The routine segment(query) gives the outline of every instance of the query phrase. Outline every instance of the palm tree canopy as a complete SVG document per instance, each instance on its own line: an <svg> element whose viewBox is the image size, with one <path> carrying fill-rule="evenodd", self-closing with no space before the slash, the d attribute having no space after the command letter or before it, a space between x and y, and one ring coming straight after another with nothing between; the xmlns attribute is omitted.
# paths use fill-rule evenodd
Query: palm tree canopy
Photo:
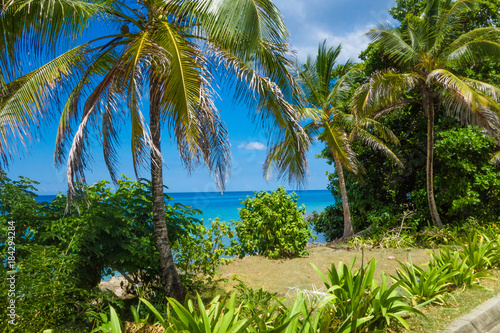
<svg viewBox="0 0 500 333"><path fill-rule="evenodd" d="M89 160L88 146L91 130L98 130L106 163L114 181L116 176L118 134L120 125L128 118L132 128L131 147L136 171L147 163L152 145L142 108L143 93L147 90L161 112L162 122L176 142L182 160L189 170L202 161L214 174L219 186L223 189L229 170L230 154L226 128L214 104L216 80L236 82L236 97L256 110L254 117L256 122L270 128L270 143L278 142L285 134L299 146L306 144L308 139L302 130L296 110L285 99L290 96L297 96L299 88L288 71L288 34L278 10L269 0L189 0L181 2L170 0L146 0L128 5L124 2L108 0L101 3L69 0L38 0L38 6L33 6L27 10L45 14L55 23L42 30L28 24L23 29L39 40L58 41L68 29L78 35L90 19L102 17L122 27L114 34L105 35L74 47L40 68L13 81L7 94L16 94L15 103L2 98L2 116L14 114L24 118L23 126L27 127L33 124L33 117L26 117L26 109L31 108L40 114L59 114L42 101L55 97L55 87L64 86L66 100L60 113L55 158L57 164L63 164L67 155L67 177L70 184L81 178ZM27 7L19 5L8 8L13 13L20 16ZM72 24L66 23L77 13L86 13ZM77 4L72 12L60 9ZM24 130L18 129L18 140Z"/></svg>
<svg viewBox="0 0 500 333"><path fill-rule="evenodd" d="M304 127L311 140L316 138L324 142L332 155L338 159L344 168L355 173L363 169L356 160L355 154L351 147L351 141L357 139L374 148L380 150L398 164L402 165L394 153L382 141L398 144L398 140L390 130L375 120L364 117L363 113L358 111L355 104L351 104L349 100L356 81L359 80L362 70L361 66L348 60L344 65L338 65L337 60L341 51L341 46L333 47L328 47L325 40L318 48L317 56L313 58L309 56L304 63L296 65L296 77L304 92L305 98L305 105L296 105L302 117L302 121L308 121ZM269 156L265 163L267 167L279 161L281 168L287 167L299 178L305 177L304 168L300 168L301 160L291 149L292 143L285 140L273 148L273 155Z"/></svg>
<svg viewBox="0 0 500 333"><path fill-rule="evenodd" d="M465 18L464 11L475 3L468 0L448 1L442 4L437 0L428 0L424 13L419 17L409 17L407 27L404 31L385 25L380 25L367 33L372 42L380 44L390 58L399 66L400 71L392 70L374 74L372 78L363 89L369 91L364 102L357 98L357 103L368 114L390 109L411 102L420 103L421 97L410 100L406 97L412 91L418 93L419 87L426 86L437 92L441 103L448 114L457 118L459 122L479 125L498 138L500 127L499 117L500 113L500 89L490 84L466 78L455 73L453 69L459 66L472 65L486 56L496 60L500 59L500 27L483 27L461 34L457 34Z"/></svg>

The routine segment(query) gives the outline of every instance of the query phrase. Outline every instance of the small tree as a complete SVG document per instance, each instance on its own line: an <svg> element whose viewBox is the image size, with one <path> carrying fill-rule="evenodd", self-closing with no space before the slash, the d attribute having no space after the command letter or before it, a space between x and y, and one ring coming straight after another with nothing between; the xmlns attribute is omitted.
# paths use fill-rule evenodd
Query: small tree
<svg viewBox="0 0 500 333"><path fill-rule="evenodd" d="M284 187L278 187L276 191L270 193L265 191L257 192L254 198L247 198L241 202L245 206L239 210L240 220L236 222L236 235L240 244L233 244L235 250L241 257L247 254L252 255L259 254L273 259L276 258L300 256L307 255L306 244L313 233L304 219L305 206L298 207L297 203L298 195L293 192L289 194L285 191Z"/></svg>

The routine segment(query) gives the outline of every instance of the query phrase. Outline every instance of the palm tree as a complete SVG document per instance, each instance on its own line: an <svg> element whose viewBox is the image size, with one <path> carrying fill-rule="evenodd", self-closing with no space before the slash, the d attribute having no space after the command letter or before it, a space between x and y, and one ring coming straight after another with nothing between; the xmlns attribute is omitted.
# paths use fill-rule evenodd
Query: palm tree
<svg viewBox="0 0 500 333"><path fill-rule="evenodd" d="M344 169L355 174L362 170L351 147L352 140L359 140L363 143L383 152L401 166L400 161L381 139L398 144L398 140L393 133L380 123L372 119L360 117L354 108L352 114L344 111L350 107L349 102L350 92L361 72L360 68L349 61L343 65L337 65L337 60L341 51L341 46L328 48L325 41L319 46L316 58L308 57L305 63L296 66L297 80L305 92L305 106L296 106L304 119L310 121L303 127L310 136L316 136L321 141L325 143L327 148L332 155L338 178L342 201L344 220L344 228L343 239L354 235L345 182ZM266 163L267 169L277 161L294 170L302 171L298 166L301 160L295 160L300 156L293 152L288 153L289 147L293 145L285 141L274 147ZM304 177L304 174L296 171L295 178Z"/></svg>
<svg viewBox="0 0 500 333"><path fill-rule="evenodd" d="M101 37L78 46L60 56L69 64L72 75L64 75L72 84L60 117L55 154L56 163L63 164L67 155L67 174L70 196L75 194L74 182L83 178L89 156L88 151L89 135L92 130L97 130L102 144L105 161L113 180L116 180L118 129L122 122L129 116L132 126L131 146L136 173L144 166L151 170L153 205L153 221L157 249L160 255L160 278L166 295L180 299L184 298L184 290L175 267L168 235L164 205L161 142L163 127L176 140L181 159L190 171L202 161L214 175L219 187L223 190L229 171L230 155L226 129L214 104L212 84L215 76L219 76L236 86L236 97L256 109L256 121L268 127L272 133L271 142L284 134L295 139L297 146L303 146L307 136L303 134L294 108L285 100L285 96L295 95L298 89L287 69L287 30L277 9L269 0L189 0L180 2L171 0L145 0L130 6L118 1L106 1L102 6L104 18L120 23L119 32ZM149 129L142 109L142 94L145 90L149 95ZM78 126L73 134L74 123Z"/></svg>
<svg viewBox="0 0 500 333"><path fill-rule="evenodd" d="M495 27L483 27L460 35L456 32L462 25L464 11L473 1L461 0L454 2L448 1L443 4L438 0L427 0L427 6L421 17L410 17L404 30L383 25L371 30L367 34L373 42L379 44L393 62L399 66L401 72L391 69L376 73L366 85L360 88L365 97L358 100L358 104L365 114L375 113L382 114L409 103L415 103L421 105L427 120L427 144L426 183L428 203L433 224L438 227L443 227L434 199L433 171L433 162L435 111L435 104L441 105L445 111L463 124L470 123L480 126L498 139L500 104L500 89L493 85L461 76L452 71L458 66L472 65L484 56L491 56L492 61L500 59L500 29Z"/></svg>

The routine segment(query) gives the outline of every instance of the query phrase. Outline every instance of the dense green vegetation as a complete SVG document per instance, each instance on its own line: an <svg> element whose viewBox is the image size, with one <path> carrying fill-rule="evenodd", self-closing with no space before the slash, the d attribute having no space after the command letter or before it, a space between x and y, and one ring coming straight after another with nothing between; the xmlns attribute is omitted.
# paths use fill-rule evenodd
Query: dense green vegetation
<svg viewBox="0 0 500 333"><path fill-rule="evenodd" d="M239 209L240 220L235 222L235 231L238 239L238 243L233 244L235 253L241 257L248 255L262 255L273 259L280 258L300 256L308 254L306 246L312 235L309 225L304 219L305 207L298 207L297 201L298 197L295 193L287 194L284 187L279 187L275 192L257 192L254 198L247 198L241 202L245 206Z"/></svg>
<svg viewBox="0 0 500 333"><path fill-rule="evenodd" d="M90 323L89 311L100 310L109 303L123 305L112 293L103 293L97 288L103 276L118 271L129 280L129 292L136 295L142 291L136 286L141 285L151 292L161 293L158 259L158 252L155 248L151 208L152 202L151 183L145 180L135 181L123 178L118 181L118 187L113 191L104 180L91 186L80 184L83 195L75 204L68 205L67 197L59 195L51 202L38 203L35 199L36 182L23 178L18 181L12 181L2 174L0 180L1 239L7 239L8 221L12 221L16 229L15 253L18 270L16 277L18 298L17 307L18 323L17 328L19 332L38 332L44 328ZM218 220L211 223L211 227L207 228L194 215L199 212L189 207L176 203L164 206L167 213L167 224L171 237L175 260L179 268L184 285L190 290L198 290L208 281L214 278L216 267L228 261L229 250L222 242L222 237L232 237L232 231ZM6 271L2 269L2 303L7 304ZM9 244L1 243L0 252L6 257ZM2 307L2 326L6 326L6 308ZM173 199L165 195L166 200Z"/></svg>
<svg viewBox="0 0 500 333"><path fill-rule="evenodd" d="M348 174L346 182L354 228L359 232L368 228L372 231L394 227L402 222L418 231L429 225L453 224L460 225L467 221L494 222L500 218L497 201L499 168L489 162L498 148L498 47L498 29L495 25L498 19L497 1L480 1L477 7L468 7L466 2L452 3L451 7L437 1L399 1L390 13L402 23L399 29L378 28L370 33L375 42L362 54L365 64L365 75L370 78L364 89L380 95L364 107L367 113L375 112L375 116L399 138L400 146L389 145L404 164L404 169L400 170L386 163L385 159L367 147L354 143L353 148L362 164L370 166L361 178ZM336 200L317 220L316 230L324 232L329 240L338 238L342 225L341 190L337 172L330 174L330 188ZM420 79L411 79L419 71L411 66L431 58L424 74L428 75L425 83L436 92L430 105L435 105L435 120L430 133L429 113L421 102L422 93L416 85ZM443 24L442 36L432 32L433 25ZM334 159L326 149L322 155L334 164ZM455 117L463 124L471 124L466 127L455 124ZM488 50L481 49L479 45L492 45ZM424 22L435 14L434 22ZM463 19L464 15L475 18L471 21ZM462 52L467 58L454 57ZM473 104L485 102L483 106Z"/></svg>
<svg viewBox="0 0 500 333"><path fill-rule="evenodd" d="M396 275L389 278L385 273L379 278L374 276L376 264L374 259L356 269L354 260L349 266L343 263L333 264L326 274L316 269L324 284L326 292L309 294L300 292L292 299L283 298L279 299L273 294L262 289L256 290L250 289L240 282L236 289L238 293L232 293L223 297L218 296L205 303L199 295L194 299L187 299L183 305L174 299L167 299L171 307L171 312L163 310L163 304L153 304L145 299L138 300L137 307L147 307L154 315L154 320L148 315L139 315L135 306L131 306L129 311L117 311L110 307L110 316L103 316L100 320L100 327L111 332L122 332L122 327L132 328L150 327L153 322L167 332L179 332L185 330L191 332L226 332L232 330L240 332L379 332L388 326L392 329L408 328L406 320L408 314L421 315L419 308L431 303L437 306L445 304L448 297L453 290L473 286L480 287L481 278L487 278L491 275L487 270L500 264L500 248L498 235L490 240L486 234L471 233L467 239L469 243L461 250L453 250L447 248L431 254L430 262L422 267L409 263L401 263ZM130 318L130 313L134 314L131 322L127 322L122 318Z"/></svg>
<svg viewBox="0 0 500 333"><path fill-rule="evenodd" d="M401 162L395 155L383 142L387 141L398 145L398 140L388 128L375 120L364 117L356 109L349 113L349 102L354 87L358 84L362 66L353 64L349 62L343 65L337 65L337 59L341 51L341 46L328 48L325 41L318 48L318 52L315 58L308 57L305 63L296 65L297 81L301 84L306 95L304 106L300 105L296 106L302 116L307 122L304 126L306 133L311 137L315 137L326 145L328 152L333 158L333 163L338 176L344 220L343 233L343 238L351 237L354 233L352 223L343 169L354 174L363 173L363 167L356 158L355 154L351 147L353 141L379 150L401 166ZM295 143L284 141L274 148L276 154L270 157L282 160L288 148Z"/></svg>
<svg viewBox="0 0 500 333"><path fill-rule="evenodd" d="M481 285L480 280L490 276L488 270L500 266L500 240L496 223L500 221L500 96L500 0L398 0L389 13L401 23L396 27L380 25L366 33L373 41L361 55L364 64L336 64L342 46L319 45L317 56L294 66L290 59L287 30L277 9L270 0L138 1L140 11L119 1L51 0L15 0L5 3L0 13L0 99L0 155L2 165L37 136L39 124L60 110L55 155L56 164L66 163L69 192L43 204L36 201L36 182L26 178L13 181L0 172L0 252L11 270L1 269L0 302L7 304L16 298L16 325L7 324L12 318L9 308L1 306L0 327L7 332L39 332L47 328L59 332L118 332L157 325L169 332L367 332L398 325L407 326L404 314L420 315L419 306L445 304L451 290ZM233 227L217 218L207 226L195 216L201 212L181 204L169 204L163 183L161 145L163 127L176 142L182 162L190 171L202 161L223 191L230 166L229 143L226 128L214 104L215 79L235 85L236 99L254 109L253 119L272 133L264 173L274 172L300 184L307 176L307 151L315 138L327 145L322 155L336 170L328 175L334 204L310 220L329 241L339 238L348 239L348 245L358 248L456 245L438 249L423 266L400 262L400 269L391 277L384 273L376 283L374 260L360 266L333 263L326 275L316 269L325 284L326 293L281 300L263 289L253 290L240 283L235 293L205 299L218 276L216 268L230 261L230 256L261 255L275 260L306 256L311 231L295 194L287 194L284 188L243 200L239 219ZM136 175L143 166L150 171L150 180L116 178L118 131L125 117L132 122L131 147ZM103 181L89 186L83 182L93 130L98 136L115 188ZM127 282L127 299L98 289L103 276L119 272ZM96 21L120 26L119 31L82 43L81 38ZM25 54L43 55L48 63L27 73L23 65ZM149 112L143 114L141 94L149 94ZM57 45L59 51L45 50L44 45ZM15 267L8 264L15 251ZM15 289L9 279L16 275Z"/></svg>

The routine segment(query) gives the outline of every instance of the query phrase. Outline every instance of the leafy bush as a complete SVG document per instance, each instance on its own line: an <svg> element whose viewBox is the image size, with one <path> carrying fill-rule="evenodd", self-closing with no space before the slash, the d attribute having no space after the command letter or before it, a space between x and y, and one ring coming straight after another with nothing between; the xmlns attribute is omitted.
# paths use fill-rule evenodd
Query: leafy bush
<svg viewBox="0 0 500 333"><path fill-rule="evenodd" d="M240 220L235 222L235 227L238 243L233 243L236 254L242 257L247 254L252 255L257 254L271 258L302 256L307 254L306 245L312 234L304 217L305 207L297 207L297 200L298 196L295 193L287 194L283 187L279 187L276 191L269 193L264 191L256 193L254 198L248 198L242 201L244 208L239 209Z"/></svg>
<svg viewBox="0 0 500 333"><path fill-rule="evenodd" d="M462 260L467 260L470 265L474 266L475 270L482 271L492 267L492 262L495 263L497 254L495 246L496 245L494 240L489 240L485 235L479 235L476 231L474 233L467 235L467 242L463 245L463 249L460 253Z"/></svg>
<svg viewBox="0 0 500 333"><path fill-rule="evenodd" d="M343 322L331 317L330 304L324 303L312 307L303 295L299 295L288 307L278 300L275 304L254 315L249 316L243 311L249 304L236 302L235 294L229 297L222 298L218 296L210 301L208 305L204 305L199 294L195 302L187 299L184 305L173 299L168 300L173 311L168 311L164 317L148 300L141 299L155 316L156 320L155 326L162 326L168 333L181 332L223 333L228 332L241 333L245 332L252 333L263 332L274 333L293 333L297 332L308 333L325 333L332 332L341 333L358 332L362 322L353 323L349 318ZM110 315L99 313L100 325L93 332L121 333L124 326L114 308L110 307ZM142 321L134 327L141 331L150 326Z"/></svg>
<svg viewBox="0 0 500 333"><path fill-rule="evenodd" d="M44 327L75 326L88 325L89 321L85 313L91 310L100 311L110 305L121 306L97 288L102 276L118 271L134 282L129 292L136 293L136 285L161 293L158 282L158 254L155 247L153 228L151 221L152 214L151 187L147 180L132 181L124 177L118 183L117 189L112 191L107 182L102 181L90 186L81 185L80 189L86 197L78 197L77 202L67 207L67 196L59 195L50 202L36 203L36 183L24 177L17 181L12 181L0 173L0 236L7 237L8 221L14 221L16 236L16 246L18 306L17 312L20 316L20 331L41 331ZM233 237L230 228L216 220L206 229L195 216L198 211L178 203L166 206L167 225L177 264L183 272L184 282L194 289L215 276L215 268L228 260L222 256L230 254L222 242L223 237ZM8 302L4 278L0 292L0 302ZM6 311L2 308L0 312L0 327L6 322ZM0 243L0 251L4 256L8 249L5 243Z"/></svg>
<svg viewBox="0 0 500 333"><path fill-rule="evenodd" d="M216 270L218 266L226 264L233 261L227 257L232 254L232 249L224 244L223 239L233 239L234 234L229 225L222 222L217 218L211 222L209 229L201 224L194 224L189 228L189 232L180 236L177 241L173 246L174 255L177 267L182 274L181 276L184 286L192 290L198 289L207 282L210 283L216 275Z"/></svg>
<svg viewBox="0 0 500 333"><path fill-rule="evenodd" d="M243 281L237 280L239 284L234 287L238 293L238 300L242 302L246 305L244 310L253 316L262 312L266 309L270 308L271 302L277 299L277 293L272 293L261 288L257 290L255 290L246 286Z"/></svg>
<svg viewBox="0 0 500 333"><path fill-rule="evenodd" d="M314 212L309 221L313 227L314 231L315 231L324 235L327 242L330 242L343 236L344 223L342 211L340 210L335 210L334 206L331 205L326 207L324 211L319 213Z"/></svg>
<svg viewBox="0 0 500 333"><path fill-rule="evenodd" d="M438 255L431 251L431 260L427 265L432 269L437 269L441 267L445 267L444 273L458 272L456 274L450 277L450 282L457 288L464 288L468 286L477 286L480 278L486 278L490 276L487 272L481 271L477 271L475 265L469 263L468 259L462 260L463 255L458 251L447 248L439 249Z"/></svg>
<svg viewBox="0 0 500 333"><path fill-rule="evenodd" d="M349 267L341 262L336 268L333 263L326 276L313 265L314 268L320 276L329 292L334 297L331 299L332 307L332 317L337 318L342 321L349 319L352 324L351 328L353 332L362 331L371 328L379 328L390 323L391 319L395 319L404 326L408 327L407 322L400 316L405 313L414 313L421 314L418 310L404 303L404 297L398 294L396 288L401 284L398 282L393 284L389 287L386 274L382 274L382 284L379 286L373 278L375 271L375 260L371 260L367 265L362 267L358 270L354 269L354 259Z"/></svg>
<svg viewBox="0 0 500 333"><path fill-rule="evenodd" d="M422 303L437 303L446 304L445 296L449 294L452 286L450 279L460 273L449 268L449 263L442 266L429 265L426 270L414 265L410 260L410 264L405 264L399 261L401 268L396 271L397 277L392 276L393 280L400 284L400 285L408 294L414 305Z"/></svg>

